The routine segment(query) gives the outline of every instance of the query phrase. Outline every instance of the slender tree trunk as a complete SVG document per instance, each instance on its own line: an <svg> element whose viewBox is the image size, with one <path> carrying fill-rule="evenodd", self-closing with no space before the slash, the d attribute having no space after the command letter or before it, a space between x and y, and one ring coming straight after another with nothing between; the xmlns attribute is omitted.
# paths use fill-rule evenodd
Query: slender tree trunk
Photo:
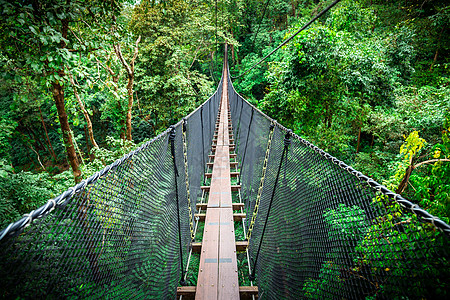
<svg viewBox="0 0 450 300"><path fill-rule="evenodd" d="M122 105L120 101L120 98L117 98L117 110L121 112L120 127L120 135L121 139L125 140L125 135L126 129L125 122L126 118L123 118L122 113ZM118 91L119 75L113 73L111 69L112 79L114 83L114 88L117 95L118 95L119 89Z"/></svg>
<svg viewBox="0 0 450 300"><path fill-rule="evenodd" d="M99 148L97 143L96 142L94 137L92 123L90 119L89 115L82 101L81 100L79 95L74 81L73 76L69 71L68 74L71 83L73 87L75 97L85 118L87 124L87 128L89 136L89 138L92 144L95 148Z"/></svg>
<svg viewBox="0 0 450 300"><path fill-rule="evenodd" d="M430 65L429 72L431 72L433 67L437 60L439 48L440 48L440 42L443 31L444 31L444 27L443 27L439 35L437 46L437 47L434 57L432 64Z"/></svg>
<svg viewBox="0 0 450 300"><path fill-rule="evenodd" d="M79 169L79 165L71 135L70 125L69 124L67 114L65 109L64 96L64 88L59 81L53 81L52 84L52 93L56 106L61 129L63 137L64 145L66 149L68 159L74 175L75 181L77 183L81 181L81 172ZM69 23L67 19L62 20L62 24L61 33L63 38L60 43L60 48L62 49L66 48L66 44L64 39L67 39L67 35L69 27ZM61 69L58 71L58 75L62 78L64 77L64 66L61 66Z"/></svg>
<svg viewBox="0 0 450 300"><path fill-rule="evenodd" d="M233 67L236 63L235 58L235 52L234 45L231 45L231 51L232 57Z"/></svg>
<svg viewBox="0 0 450 300"><path fill-rule="evenodd" d="M134 71L132 75L128 77L128 82L127 86L128 94L128 108L126 118L126 134L127 140L131 141L132 140L131 131L132 128L131 123L131 119L132 117L131 112L133 104L133 91L134 75Z"/></svg>
<svg viewBox="0 0 450 300"><path fill-rule="evenodd" d="M47 149L38 137L38 135L31 129L33 128L28 128L26 129L30 132L34 139L35 143L37 143L41 149L45 150ZM36 148L38 150L39 150L37 146Z"/></svg>
<svg viewBox="0 0 450 300"><path fill-rule="evenodd" d="M359 126L359 128L357 140L357 144L356 153L359 153L360 148L361 132L361 126Z"/></svg>
<svg viewBox="0 0 450 300"><path fill-rule="evenodd" d="M61 86L59 82L53 82L52 85L53 90L52 91L56 106L64 143L66 150L69 162L73 172L76 182L79 182L81 179L81 173L79 169L78 161L70 132L70 128L67 115L65 108L63 86ZM64 74L60 74L61 78ZM63 73L62 71L59 73Z"/></svg>
<svg viewBox="0 0 450 300"><path fill-rule="evenodd" d="M48 132L46 128L45 122L44 121L42 112L40 108L40 106L38 106L38 107L40 114L41 121L46 135L48 148L51 155L54 159L56 163L56 155L53 148L51 141L49 138Z"/></svg>
<svg viewBox="0 0 450 300"><path fill-rule="evenodd" d="M126 136L127 140L132 141L131 130L132 130L131 123L131 112L133 104L133 94L134 72L134 64L136 59L138 55L138 45L141 39L141 36L139 36L135 43L135 47L133 56L129 65L124 58L119 44L114 45L114 47L116 54L120 60L123 66L127 72L128 82L127 86L128 98L128 107L126 117Z"/></svg>
<svg viewBox="0 0 450 300"><path fill-rule="evenodd" d="M89 143L89 135L88 130L86 125L84 126L85 132L85 139L87 150L87 152L89 156L90 161L91 163L94 159L94 158L91 152L91 147Z"/></svg>

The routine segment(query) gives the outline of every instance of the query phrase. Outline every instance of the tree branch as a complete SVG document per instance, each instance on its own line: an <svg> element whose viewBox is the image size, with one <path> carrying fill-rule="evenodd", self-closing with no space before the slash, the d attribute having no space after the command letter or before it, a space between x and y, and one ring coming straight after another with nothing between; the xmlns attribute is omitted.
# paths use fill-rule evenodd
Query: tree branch
<svg viewBox="0 0 450 300"><path fill-rule="evenodd" d="M114 44L113 46L117 56L126 70L129 77L130 76L132 75L132 71L130 67L127 62L126 62L124 58L119 44Z"/></svg>
<svg viewBox="0 0 450 300"><path fill-rule="evenodd" d="M442 161L443 162L450 162L450 159L432 159L430 160L424 161L419 163L415 165L411 164L407 169L403 178L396 191L397 194L401 194L406 189L408 182L409 184L409 179L414 169L415 169L423 165L430 164L431 164Z"/></svg>
<svg viewBox="0 0 450 300"><path fill-rule="evenodd" d="M434 159L426 161L425 161L417 164L413 167L416 168L422 165L429 164L431 164L442 161L443 162L450 162L450 159Z"/></svg>

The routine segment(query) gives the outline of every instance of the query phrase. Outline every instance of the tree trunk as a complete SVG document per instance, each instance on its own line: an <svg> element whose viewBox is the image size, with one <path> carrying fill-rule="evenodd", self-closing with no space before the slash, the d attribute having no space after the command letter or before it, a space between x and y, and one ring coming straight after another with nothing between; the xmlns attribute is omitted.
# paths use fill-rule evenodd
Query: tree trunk
<svg viewBox="0 0 450 300"><path fill-rule="evenodd" d="M235 58L235 52L234 45L231 45L231 49L232 57L233 66L235 66L236 63Z"/></svg>
<svg viewBox="0 0 450 300"><path fill-rule="evenodd" d="M40 148L40 149L45 150L47 149L44 145L40 140L38 137L38 135L33 131L31 127L28 127L27 129L33 137L34 138L34 142L38 144ZM39 150L39 148L38 147L34 147L37 149L35 150Z"/></svg>
<svg viewBox="0 0 450 300"><path fill-rule="evenodd" d="M42 124L46 135L48 148L51 155L55 161L55 163L57 159L50 139L49 138L48 131L47 131L45 123L43 117L42 112L40 108L40 106L38 106L38 107L40 114Z"/></svg>
<svg viewBox="0 0 450 300"><path fill-rule="evenodd" d="M67 154L69 162L71 166L76 182L79 182L81 179L81 173L79 169L78 161L70 132L70 128L65 108L63 87L61 86L59 82L52 82L52 91L55 102L57 109L59 121L63 136L63 139ZM60 71L60 77L64 76L63 71Z"/></svg>
<svg viewBox="0 0 450 300"><path fill-rule="evenodd" d="M121 117L120 118L120 136L122 140L125 140L125 118L123 118L122 113L122 105L118 96L117 98L117 108L120 113ZM114 86L115 91L117 95L118 95L119 89L118 91L119 75L117 74L111 73L112 75L112 79L115 85ZM113 71L110 68L111 72Z"/></svg>
<svg viewBox="0 0 450 300"><path fill-rule="evenodd" d="M75 181L77 183L81 181L81 172L79 169L79 165L76 154L71 134L70 126L68 120L67 114L65 109L64 96L64 89L59 81L52 81L52 93L56 106L61 129L63 137L64 145L66 149L67 156L74 175ZM62 49L66 48L65 38L66 40L69 27L69 23L67 19L63 19L62 22L61 34L64 39L61 39L60 48ZM64 76L64 66L62 65L60 71L59 69L58 74L62 79Z"/></svg>
<svg viewBox="0 0 450 300"><path fill-rule="evenodd" d="M87 152L89 156L90 162L93 162L94 158L95 158L93 154L91 152L91 147L89 143L89 139L88 135L89 136L86 124L84 127L85 131L85 138L86 142Z"/></svg>
<svg viewBox="0 0 450 300"><path fill-rule="evenodd" d="M99 148L98 144L96 142L94 137L92 123L90 119L89 115L82 101L81 100L79 95L74 81L73 76L69 71L68 74L71 83L73 87L75 97L85 118L87 125L88 132L90 141L95 148Z"/></svg>
<svg viewBox="0 0 450 300"><path fill-rule="evenodd" d="M121 62L124 68L126 69L128 78L127 90L128 94L128 107L126 117L126 136L127 140L132 141L131 131L132 127L131 126L131 112L133 104L133 94L134 72L134 64L136 59L138 55L138 45L141 39L141 36L139 36L135 43L135 47L133 56L131 60L130 65L126 62L124 58L119 44L113 45L117 56Z"/></svg>
<svg viewBox="0 0 450 300"><path fill-rule="evenodd" d="M361 129L362 123L360 127L359 125L359 128L357 140L357 144L356 153L359 153L360 147L361 133Z"/></svg>
<svg viewBox="0 0 450 300"><path fill-rule="evenodd" d="M128 94L128 108L126 118L126 134L127 140L131 141L132 140L131 131L132 128L131 123L131 116L132 118L131 112L133 104L133 91L134 75L134 71L132 74L128 76L128 82L127 86Z"/></svg>
<svg viewBox="0 0 450 300"><path fill-rule="evenodd" d="M437 47L434 57L432 64L430 65L429 72L431 72L433 67L437 60L439 48L440 48L440 42L442 34L444 30L444 27L443 27L439 35L438 41L437 43Z"/></svg>

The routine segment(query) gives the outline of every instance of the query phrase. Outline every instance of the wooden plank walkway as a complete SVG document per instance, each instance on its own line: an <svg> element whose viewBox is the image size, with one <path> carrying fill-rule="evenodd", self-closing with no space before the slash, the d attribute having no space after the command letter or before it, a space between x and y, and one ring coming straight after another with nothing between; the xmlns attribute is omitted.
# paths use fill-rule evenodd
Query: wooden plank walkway
<svg viewBox="0 0 450 300"><path fill-rule="evenodd" d="M223 80L223 87L222 100L220 106L219 126L217 136L217 142L213 148L215 148L214 160L212 174L207 177L211 177L211 184L209 188L209 199L206 208L205 224L201 251L199 271L197 286L195 292L195 299L203 299L207 300L222 299L232 300L233 299L239 299L239 290L237 260L236 253L231 191L230 154L230 148L234 147L230 141L229 123L228 116L228 107L227 80ZM226 68L223 77L227 78Z"/></svg>

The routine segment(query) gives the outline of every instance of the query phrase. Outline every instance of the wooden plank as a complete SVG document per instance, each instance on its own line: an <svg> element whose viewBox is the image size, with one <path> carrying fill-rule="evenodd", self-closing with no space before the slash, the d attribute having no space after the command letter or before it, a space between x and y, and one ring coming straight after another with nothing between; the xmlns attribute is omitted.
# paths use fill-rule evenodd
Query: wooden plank
<svg viewBox="0 0 450 300"><path fill-rule="evenodd" d="M232 213L233 221L240 221L245 218L246 218L246 214L244 213L234 213L233 215ZM199 221L204 222L206 218L207 213L195 213L194 216L196 219L198 216L199 220ZM211 208L210 204L209 207ZM214 208L213 206L212 208Z"/></svg>
<svg viewBox="0 0 450 300"><path fill-rule="evenodd" d="M231 158L236 158L237 156L237 154L235 153L230 153L229 156ZM215 158L215 154L212 154L208 155L208 157L213 159Z"/></svg>
<svg viewBox="0 0 450 300"><path fill-rule="evenodd" d="M241 220L246 218L246 214L244 213L234 213L233 216L234 221L241 221Z"/></svg>
<svg viewBox="0 0 450 300"><path fill-rule="evenodd" d="M248 241L235 241L235 245L236 251L240 252L245 251L248 245ZM202 242L194 242L191 244L192 250L195 253L200 253L202 248Z"/></svg>
<svg viewBox="0 0 450 300"><path fill-rule="evenodd" d="M242 220L243 219L244 219L248 216L244 213L234 213L233 216L233 221L237 222ZM207 214L202 214L204 213L198 214L199 213L195 214L194 213L194 218L199 218L197 219L201 222L204 222ZM207 208L206 211L208 211ZM211 209L211 206L210 207Z"/></svg>
<svg viewBox="0 0 450 300"><path fill-rule="evenodd" d="M208 204L206 203L198 203L197 202L196 207L199 212L200 208L202 211L206 211L207 209ZM245 205L244 203L232 203L232 210L238 210L242 208L243 209Z"/></svg>
<svg viewBox="0 0 450 300"><path fill-rule="evenodd" d="M231 191L238 191L241 187L241 185L232 185L231 187ZM211 187L212 186L201 186L201 190L210 191Z"/></svg>
<svg viewBox="0 0 450 300"><path fill-rule="evenodd" d="M235 177L239 176L239 172L230 172L230 177ZM205 177L208 178L212 178L212 173L205 173Z"/></svg>
<svg viewBox="0 0 450 300"><path fill-rule="evenodd" d="M258 299L258 287L256 286L240 286L239 289L240 299L243 300L253 300L253 298L254 296L254 299Z"/></svg>
<svg viewBox="0 0 450 300"><path fill-rule="evenodd" d="M239 291L236 254L235 247L229 247L235 243L231 191L233 190L230 179L230 157L229 152L235 145L231 146L229 140L227 100L227 84L225 80L223 88L221 107L219 114L218 128L215 141L211 148L214 153L214 163L208 163L207 166L212 168L212 172L204 175L211 178L211 186L201 186L202 191L209 191L208 203L206 205L206 213L202 214L198 213L194 215L201 220L205 220L203 240L201 244L201 250L199 271L195 296L195 299L215 300L216 299L239 299ZM199 208L205 208L204 203ZM234 189L241 188L235 186Z"/></svg>
<svg viewBox="0 0 450 300"><path fill-rule="evenodd" d="M218 268L219 266L218 262L219 240L219 226L210 226L206 225L214 222L220 218L220 209L210 209L208 211L207 220L204 231L202 244L202 248L199 267L197 290L196 295L196 299L217 299Z"/></svg>
<svg viewBox="0 0 450 300"><path fill-rule="evenodd" d="M233 150L235 146L235 144L226 144L226 147L227 145L230 149L228 150L232 151L233 151ZM212 147L214 150L217 146L218 145L212 145Z"/></svg>
<svg viewBox="0 0 450 300"><path fill-rule="evenodd" d="M235 242L236 250L236 251L240 252L242 251L246 251L246 249L248 246L248 241L237 241Z"/></svg>
<svg viewBox="0 0 450 300"><path fill-rule="evenodd" d="M196 292L196 286L183 286L181 287L177 287L177 295L184 295L182 296L193 294L197 293Z"/></svg>
<svg viewBox="0 0 450 300"><path fill-rule="evenodd" d="M234 224L232 221L233 215L231 208L226 209L221 209L220 217L221 227L220 232L219 255L219 285L218 289L219 295L218 299L225 300L232 299L236 297L239 298L239 291L238 272L236 250L229 246L235 243ZM230 199L222 199L222 203L231 202L231 195L227 194Z"/></svg>
<svg viewBox="0 0 450 300"><path fill-rule="evenodd" d="M251 295L257 296L258 294L258 287L256 286L239 286L239 290L240 298L245 298L253 296ZM196 286L183 286L181 287L177 287L177 296L183 295L183 296L192 297L195 295L196 291Z"/></svg>

